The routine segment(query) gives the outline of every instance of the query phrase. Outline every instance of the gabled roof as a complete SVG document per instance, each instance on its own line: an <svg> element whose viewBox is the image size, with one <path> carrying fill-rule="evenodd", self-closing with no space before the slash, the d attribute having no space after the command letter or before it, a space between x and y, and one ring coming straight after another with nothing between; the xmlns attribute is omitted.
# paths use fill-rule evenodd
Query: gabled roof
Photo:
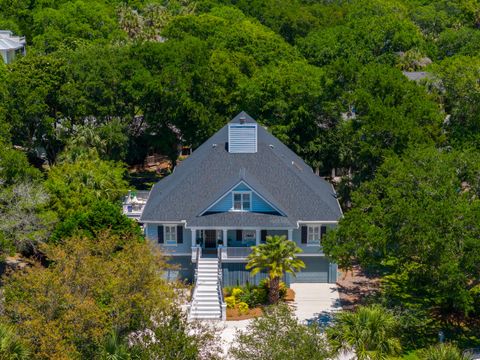
<svg viewBox="0 0 480 360"><path fill-rule="evenodd" d="M176 167L173 173L160 181L153 187L141 218L142 222L186 221L187 226L262 226L273 228L297 227L297 221L337 221L342 213L333 188L331 184L314 174L311 168L292 151L261 126L258 126L258 149L256 153L228 153L228 125L226 125L198 148L185 160ZM282 213L284 217L279 215L236 212L199 215L234 185L242 180ZM240 122L240 117L245 122L256 122L247 113L241 112L231 122Z"/></svg>

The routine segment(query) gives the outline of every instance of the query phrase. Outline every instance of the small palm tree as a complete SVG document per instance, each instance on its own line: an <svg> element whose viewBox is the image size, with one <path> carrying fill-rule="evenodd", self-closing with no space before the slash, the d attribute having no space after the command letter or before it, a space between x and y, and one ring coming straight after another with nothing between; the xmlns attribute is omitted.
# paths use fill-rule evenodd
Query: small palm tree
<svg viewBox="0 0 480 360"><path fill-rule="evenodd" d="M358 308L355 312L349 312L345 311L337 314L331 327L327 329L328 338L333 349L336 353L354 351L358 360L380 360L385 359L390 356L394 356L400 353L401 347L398 335L398 320L394 314L378 305L363 307Z"/></svg>
<svg viewBox="0 0 480 360"><path fill-rule="evenodd" d="M0 360L22 360L30 358L28 349L18 337L15 333L13 328L4 324L0 324Z"/></svg>
<svg viewBox="0 0 480 360"><path fill-rule="evenodd" d="M432 346L420 352L421 358L425 360L460 360L467 359L461 353L459 349L453 345L449 344L441 344Z"/></svg>
<svg viewBox="0 0 480 360"><path fill-rule="evenodd" d="M287 240L285 236L266 236L266 243L252 247L252 253L247 257L248 263L245 269L250 270L252 277L263 270L267 270L269 279L269 284L268 291L270 304L274 304L278 303L280 296L280 280L284 273L290 273L294 275L298 271L305 267L304 262L295 256L302 251L293 241Z"/></svg>
<svg viewBox="0 0 480 360"><path fill-rule="evenodd" d="M103 360L128 360L131 358L126 345L122 340L116 331L112 331L105 340L100 358Z"/></svg>

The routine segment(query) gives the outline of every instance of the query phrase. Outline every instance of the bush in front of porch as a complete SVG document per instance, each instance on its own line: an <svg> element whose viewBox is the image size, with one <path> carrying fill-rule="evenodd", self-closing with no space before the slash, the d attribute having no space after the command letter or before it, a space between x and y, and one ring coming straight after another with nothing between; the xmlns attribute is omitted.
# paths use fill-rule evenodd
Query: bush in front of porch
<svg viewBox="0 0 480 360"><path fill-rule="evenodd" d="M292 240L287 240L285 236L266 236L266 242L257 246L253 246L251 254L248 257L248 263L245 268L251 271L252 276L264 270L268 272L268 300L269 304L275 304L279 302L281 289L280 286L282 276L286 273L294 274L305 267L305 263L296 256L302 251Z"/></svg>
<svg viewBox="0 0 480 360"><path fill-rule="evenodd" d="M256 317L262 314L263 307L269 304L268 295L268 291L269 283L268 279L264 279L258 285L254 285L247 282L245 286L227 287L223 289L225 300L227 304L227 320L237 320ZM294 301L294 294L293 290L289 289L284 282L280 282L280 299L284 301Z"/></svg>

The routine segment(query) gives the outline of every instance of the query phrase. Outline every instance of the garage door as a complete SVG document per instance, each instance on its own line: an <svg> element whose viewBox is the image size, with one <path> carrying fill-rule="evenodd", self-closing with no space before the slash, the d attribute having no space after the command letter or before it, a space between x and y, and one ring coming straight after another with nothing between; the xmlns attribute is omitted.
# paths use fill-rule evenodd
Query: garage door
<svg viewBox="0 0 480 360"><path fill-rule="evenodd" d="M326 258L322 257L300 257L304 262L307 267L300 272L296 274L296 277L291 276L291 282L294 283L325 283L329 282L329 262Z"/></svg>

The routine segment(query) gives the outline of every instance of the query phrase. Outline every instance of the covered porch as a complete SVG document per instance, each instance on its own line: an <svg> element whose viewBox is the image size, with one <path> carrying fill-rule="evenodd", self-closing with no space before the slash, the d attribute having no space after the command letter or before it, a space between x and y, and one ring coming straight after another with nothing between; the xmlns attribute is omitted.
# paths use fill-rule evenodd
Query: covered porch
<svg viewBox="0 0 480 360"><path fill-rule="evenodd" d="M228 260L233 261L244 261L252 251L251 248L265 241L267 236L276 235L283 235L288 238L292 238L293 229L277 229L245 228L241 229L223 228L208 229L192 229L192 261L196 262L198 257L213 256L221 256L222 261Z"/></svg>

